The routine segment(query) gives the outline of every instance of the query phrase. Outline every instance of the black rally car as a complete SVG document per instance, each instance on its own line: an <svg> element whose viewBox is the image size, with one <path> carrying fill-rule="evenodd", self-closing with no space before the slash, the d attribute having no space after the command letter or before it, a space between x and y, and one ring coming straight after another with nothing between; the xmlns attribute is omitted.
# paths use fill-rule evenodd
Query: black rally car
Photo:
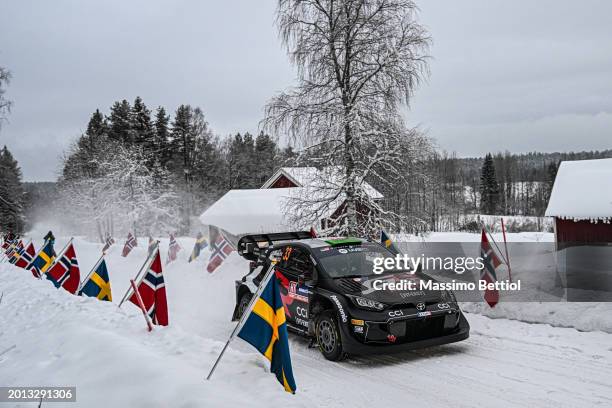
<svg viewBox="0 0 612 408"><path fill-rule="evenodd" d="M311 238L309 231L245 236L238 241L238 252L250 262L250 272L236 283L236 305L233 318L238 319L247 307L267 269L272 263L279 283L289 329L314 339L324 357L330 360L340 360L348 354L389 353L456 342L468 338L470 328L452 293L447 291L420 291L375 290L374 280L395 281L410 279L432 279L425 274L403 270L387 271L381 274L373 274L373 259L379 257L394 257L392 253L378 243L356 238L332 239Z"/></svg>

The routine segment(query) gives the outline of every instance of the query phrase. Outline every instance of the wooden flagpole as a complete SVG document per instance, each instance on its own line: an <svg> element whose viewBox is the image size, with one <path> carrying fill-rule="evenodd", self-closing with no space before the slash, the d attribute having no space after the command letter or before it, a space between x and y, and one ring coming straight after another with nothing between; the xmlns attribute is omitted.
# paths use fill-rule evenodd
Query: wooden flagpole
<svg viewBox="0 0 612 408"><path fill-rule="evenodd" d="M132 289L134 290L134 294L136 295L137 301L139 306L142 311L144 317L148 328L149 333L153 330L152 323L151 323L148 315L145 308L144 303L138 291L134 280L132 278L130 281Z"/></svg>
<svg viewBox="0 0 612 408"><path fill-rule="evenodd" d="M206 380L210 380L211 377L229 345L242 328L247 319L250 314L255 303L267 285L269 280L274 274L274 269L275 265L271 264L268 269L265 275L261 281L257 290L251 299L250 303L243 313L239 321L235 327L216 360L207 377L206 376Z"/></svg>
<svg viewBox="0 0 612 408"><path fill-rule="evenodd" d="M153 259L153 255L155 254L155 250L158 249L159 243L157 240L155 246L152 252L151 253L146 259L139 271L134 279L135 281L139 282L140 274L141 276L142 271L148 269L149 266ZM132 287L128 287L128 288L122 299L118 305L119 308L123 304L127 297ZM147 266L147 268L144 267Z"/></svg>
<svg viewBox="0 0 612 408"><path fill-rule="evenodd" d="M508 267L509 281L512 282L512 279L510 262L507 244L505 225L503 217L501 219L501 223L503 236L505 249L506 255L506 263Z"/></svg>

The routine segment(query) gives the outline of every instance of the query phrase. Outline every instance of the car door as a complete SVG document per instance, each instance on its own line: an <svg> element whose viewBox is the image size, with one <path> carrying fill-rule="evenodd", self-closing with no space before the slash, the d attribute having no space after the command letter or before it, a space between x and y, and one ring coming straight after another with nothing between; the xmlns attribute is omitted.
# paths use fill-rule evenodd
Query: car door
<svg viewBox="0 0 612 408"><path fill-rule="evenodd" d="M312 277L313 265L307 252L301 248L289 245L284 248L280 262L277 263L276 274L281 285L281 295L285 309L286 318L289 323L301 329L308 329L308 312L310 297L312 291L306 282L302 282L299 277L310 274Z"/></svg>

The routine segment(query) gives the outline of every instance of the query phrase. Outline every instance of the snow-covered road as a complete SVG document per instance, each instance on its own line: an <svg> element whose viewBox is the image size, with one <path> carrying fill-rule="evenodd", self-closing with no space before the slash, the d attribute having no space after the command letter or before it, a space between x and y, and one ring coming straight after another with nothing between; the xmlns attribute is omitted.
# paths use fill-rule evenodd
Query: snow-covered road
<svg viewBox="0 0 612 408"><path fill-rule="evenodd" d="M171 326L147 334L140 312L129 303L117 310L116 305L57 291L49 282L35 280L25 271L5 265L0 266L0 291L5 294L0 306L0 385L77 385L77 403L68 403L65 407L140 407L277 406L330 407L393 406L466 407L486 406L503 407L573 407L612 406L612 334L589 332L467 314L472 329L470 339L460 343L388 356L354 357L338 364L327 361L303 339L291 335L292 359L298 390L296 395L286 394L267 371L265 360L240 339L235 341L210 382L203 379L233 326L229 319L233 305L233 280L243 275L246 265L235 253L213 276L204 271L205 260L190 265L185 260L193 240L186 239L179 242L187 249L181 252L181 259L165 268ZM120 247L113 248L107 259L116 303L144 259L146 250L141 245L127 258L120 258ZM101 246L76 239L76 250L83 273L94 263Z"/></svg>

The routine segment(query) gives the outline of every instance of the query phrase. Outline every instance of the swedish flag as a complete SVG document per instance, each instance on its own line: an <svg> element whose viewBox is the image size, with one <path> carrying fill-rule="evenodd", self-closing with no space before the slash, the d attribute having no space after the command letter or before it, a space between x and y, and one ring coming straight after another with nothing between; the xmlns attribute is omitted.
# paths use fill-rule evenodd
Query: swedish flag
<svg viewBox="0 0 612 408"><path fill-rule="evenodd" d="M280 294L279 287L276 277L272 276L262 293L255 303L252 310L238 336L252 345L264 355L271 363L270 369L287 392L295 393L296 387L293 376L288 339L288 334L284 309Z"/></svg>
<svg viewBox="0 0 612 408"><path fill-rule="evenodd" d="M53 264L55 260L55 252L53 246L53 241L48 240L43 247L32 261L27 268L29 270L37 277L46 272Z"/></svg>
<svg viewBox="0 0 612 408"><path fill-rule="evenodd" d="M91 297L95 297L98 299L108 301L112 301L112 296L110 282L106 265L103 258L95 269L94 269L83 283L79 292L79 295L83 295Z"/></svg>
<svg viewBox="0 0 612 408"><path fill-rule="evenodd" d="M390 251L394 254L399 254L400 252L391 239L384 230L381 230L381 244Z"/></svg>
<svg viewBox="0 0 612 408"><path fill-rule="evenodd" d="M194 261L200 254L201 250L205 249L208 245L208 242L204 236L203 237L201 233L199 233L196 239L196 241L194 247L190 256L189 261L190 262Z"/></svg>

